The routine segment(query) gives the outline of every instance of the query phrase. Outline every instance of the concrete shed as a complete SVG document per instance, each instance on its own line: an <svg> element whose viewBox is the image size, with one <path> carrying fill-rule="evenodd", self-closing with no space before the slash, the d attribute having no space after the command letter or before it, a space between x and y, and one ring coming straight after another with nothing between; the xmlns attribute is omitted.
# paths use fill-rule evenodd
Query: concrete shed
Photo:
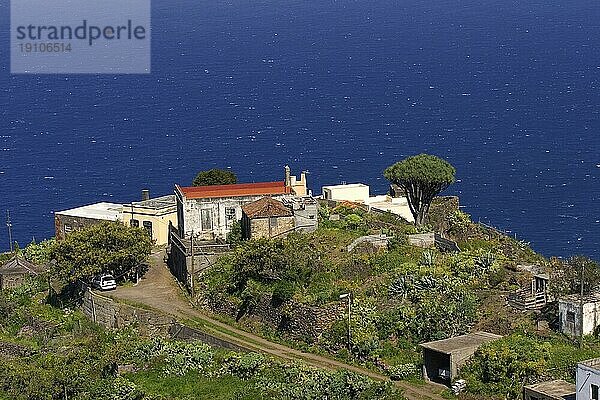
<svg viewBox="0 0 600 400"><path fill-rule="evenodd" d="M523 400L576 400L576 389L575 384L570 383L563 380L552 380L554 381L543 382L525 386L523 389Z"/></svg>
<svg viewBox="0 0 600 400"><path fill-rule="evenodd" d="M451 338L421 344L423 351L423 375L426 380L448 385L457 377L459 370L481 345L501 338L502 336L486 332L476 332L459 336Z"/></svg>

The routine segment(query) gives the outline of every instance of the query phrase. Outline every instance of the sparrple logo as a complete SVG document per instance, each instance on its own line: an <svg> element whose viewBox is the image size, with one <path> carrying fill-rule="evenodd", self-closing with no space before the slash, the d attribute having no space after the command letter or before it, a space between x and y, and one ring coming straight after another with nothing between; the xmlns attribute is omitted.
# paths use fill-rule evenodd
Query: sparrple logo
<svg viewBox="0 0 600 400"><path fill-rule="evenodd" d="M151 73L151 17L150 0L11 0L11 73L47 74L52 73L89 73L134 74Z"/></svg>

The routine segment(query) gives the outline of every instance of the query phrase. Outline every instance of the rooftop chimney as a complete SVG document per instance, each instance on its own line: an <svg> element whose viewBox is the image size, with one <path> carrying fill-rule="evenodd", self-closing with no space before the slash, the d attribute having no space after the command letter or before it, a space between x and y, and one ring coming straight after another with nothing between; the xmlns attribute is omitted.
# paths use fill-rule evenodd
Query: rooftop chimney
<svg viewBox="0 0 600 400"><path fill-rule="evenodd" d="M145 201L150 199L150 193L148 189L143 189L142 192L142 201Z"/></svg>
<svg viewBox="0 0 600 400"><path fill-rule="evenodd" d="M291 185L291 173L290 168L287 164L285 167L285 185L286 187L290 187Z"/></svg>

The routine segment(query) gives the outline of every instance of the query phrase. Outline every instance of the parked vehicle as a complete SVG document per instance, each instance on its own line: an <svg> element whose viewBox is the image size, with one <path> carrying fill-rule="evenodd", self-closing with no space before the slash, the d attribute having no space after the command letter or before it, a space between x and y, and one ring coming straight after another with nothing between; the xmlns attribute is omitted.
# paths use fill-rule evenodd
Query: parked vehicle
<svg viewBox="0 0 600 400"><path fill-rule="evenodd" d="M94 277L92 281L92 287L103 291L116 289L117 286L115 278L109 274L102 274Z"/></svg>

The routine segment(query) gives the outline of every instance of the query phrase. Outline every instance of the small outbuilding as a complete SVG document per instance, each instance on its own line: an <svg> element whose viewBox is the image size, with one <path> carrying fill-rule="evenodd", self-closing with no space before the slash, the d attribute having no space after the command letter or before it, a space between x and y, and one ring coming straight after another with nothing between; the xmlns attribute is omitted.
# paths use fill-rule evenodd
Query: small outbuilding
<svg viewBox="0 0 600 400"><path fill-rule="evenodd" d="M11 259L0 266L0 290L13 289L24 283L29 276L35 276L44 271L43 268L29 262L18 256L16 256Z"/></svg>
<svg viewBox="0 0 600 400"><path fill-rule="evenodd" d="M283 236L295 230L295 221L293 212L281 202L270 197L264 197L242 207L242 234L245 239L270 238Z"/></svg>
<svg viewBox="0 0 600 400"><path fill-rule="evenodd" d="M457 377L459 370L481 345L501 338L502 336L486 332L476 332L459 336L451 338L421 344L423 351L423 376L425 380L440 383L449 386L453 380Z"/></svg>
<svg viewBox="0 0 600 400"><path fill-rule="evenodd" d="M572 295L560 298L558 302L559 310L559 331L571 337L593 334L600 324L600 293L592 293L581 299L579 295Z"/></svg>
<svg viewBox="0 0 600 400"><path fill-rule="evenodd" d="M576 400L576 385L562 380L552 380L554 381L543 382L525 386L523 389L523 400Z"/></svg>

